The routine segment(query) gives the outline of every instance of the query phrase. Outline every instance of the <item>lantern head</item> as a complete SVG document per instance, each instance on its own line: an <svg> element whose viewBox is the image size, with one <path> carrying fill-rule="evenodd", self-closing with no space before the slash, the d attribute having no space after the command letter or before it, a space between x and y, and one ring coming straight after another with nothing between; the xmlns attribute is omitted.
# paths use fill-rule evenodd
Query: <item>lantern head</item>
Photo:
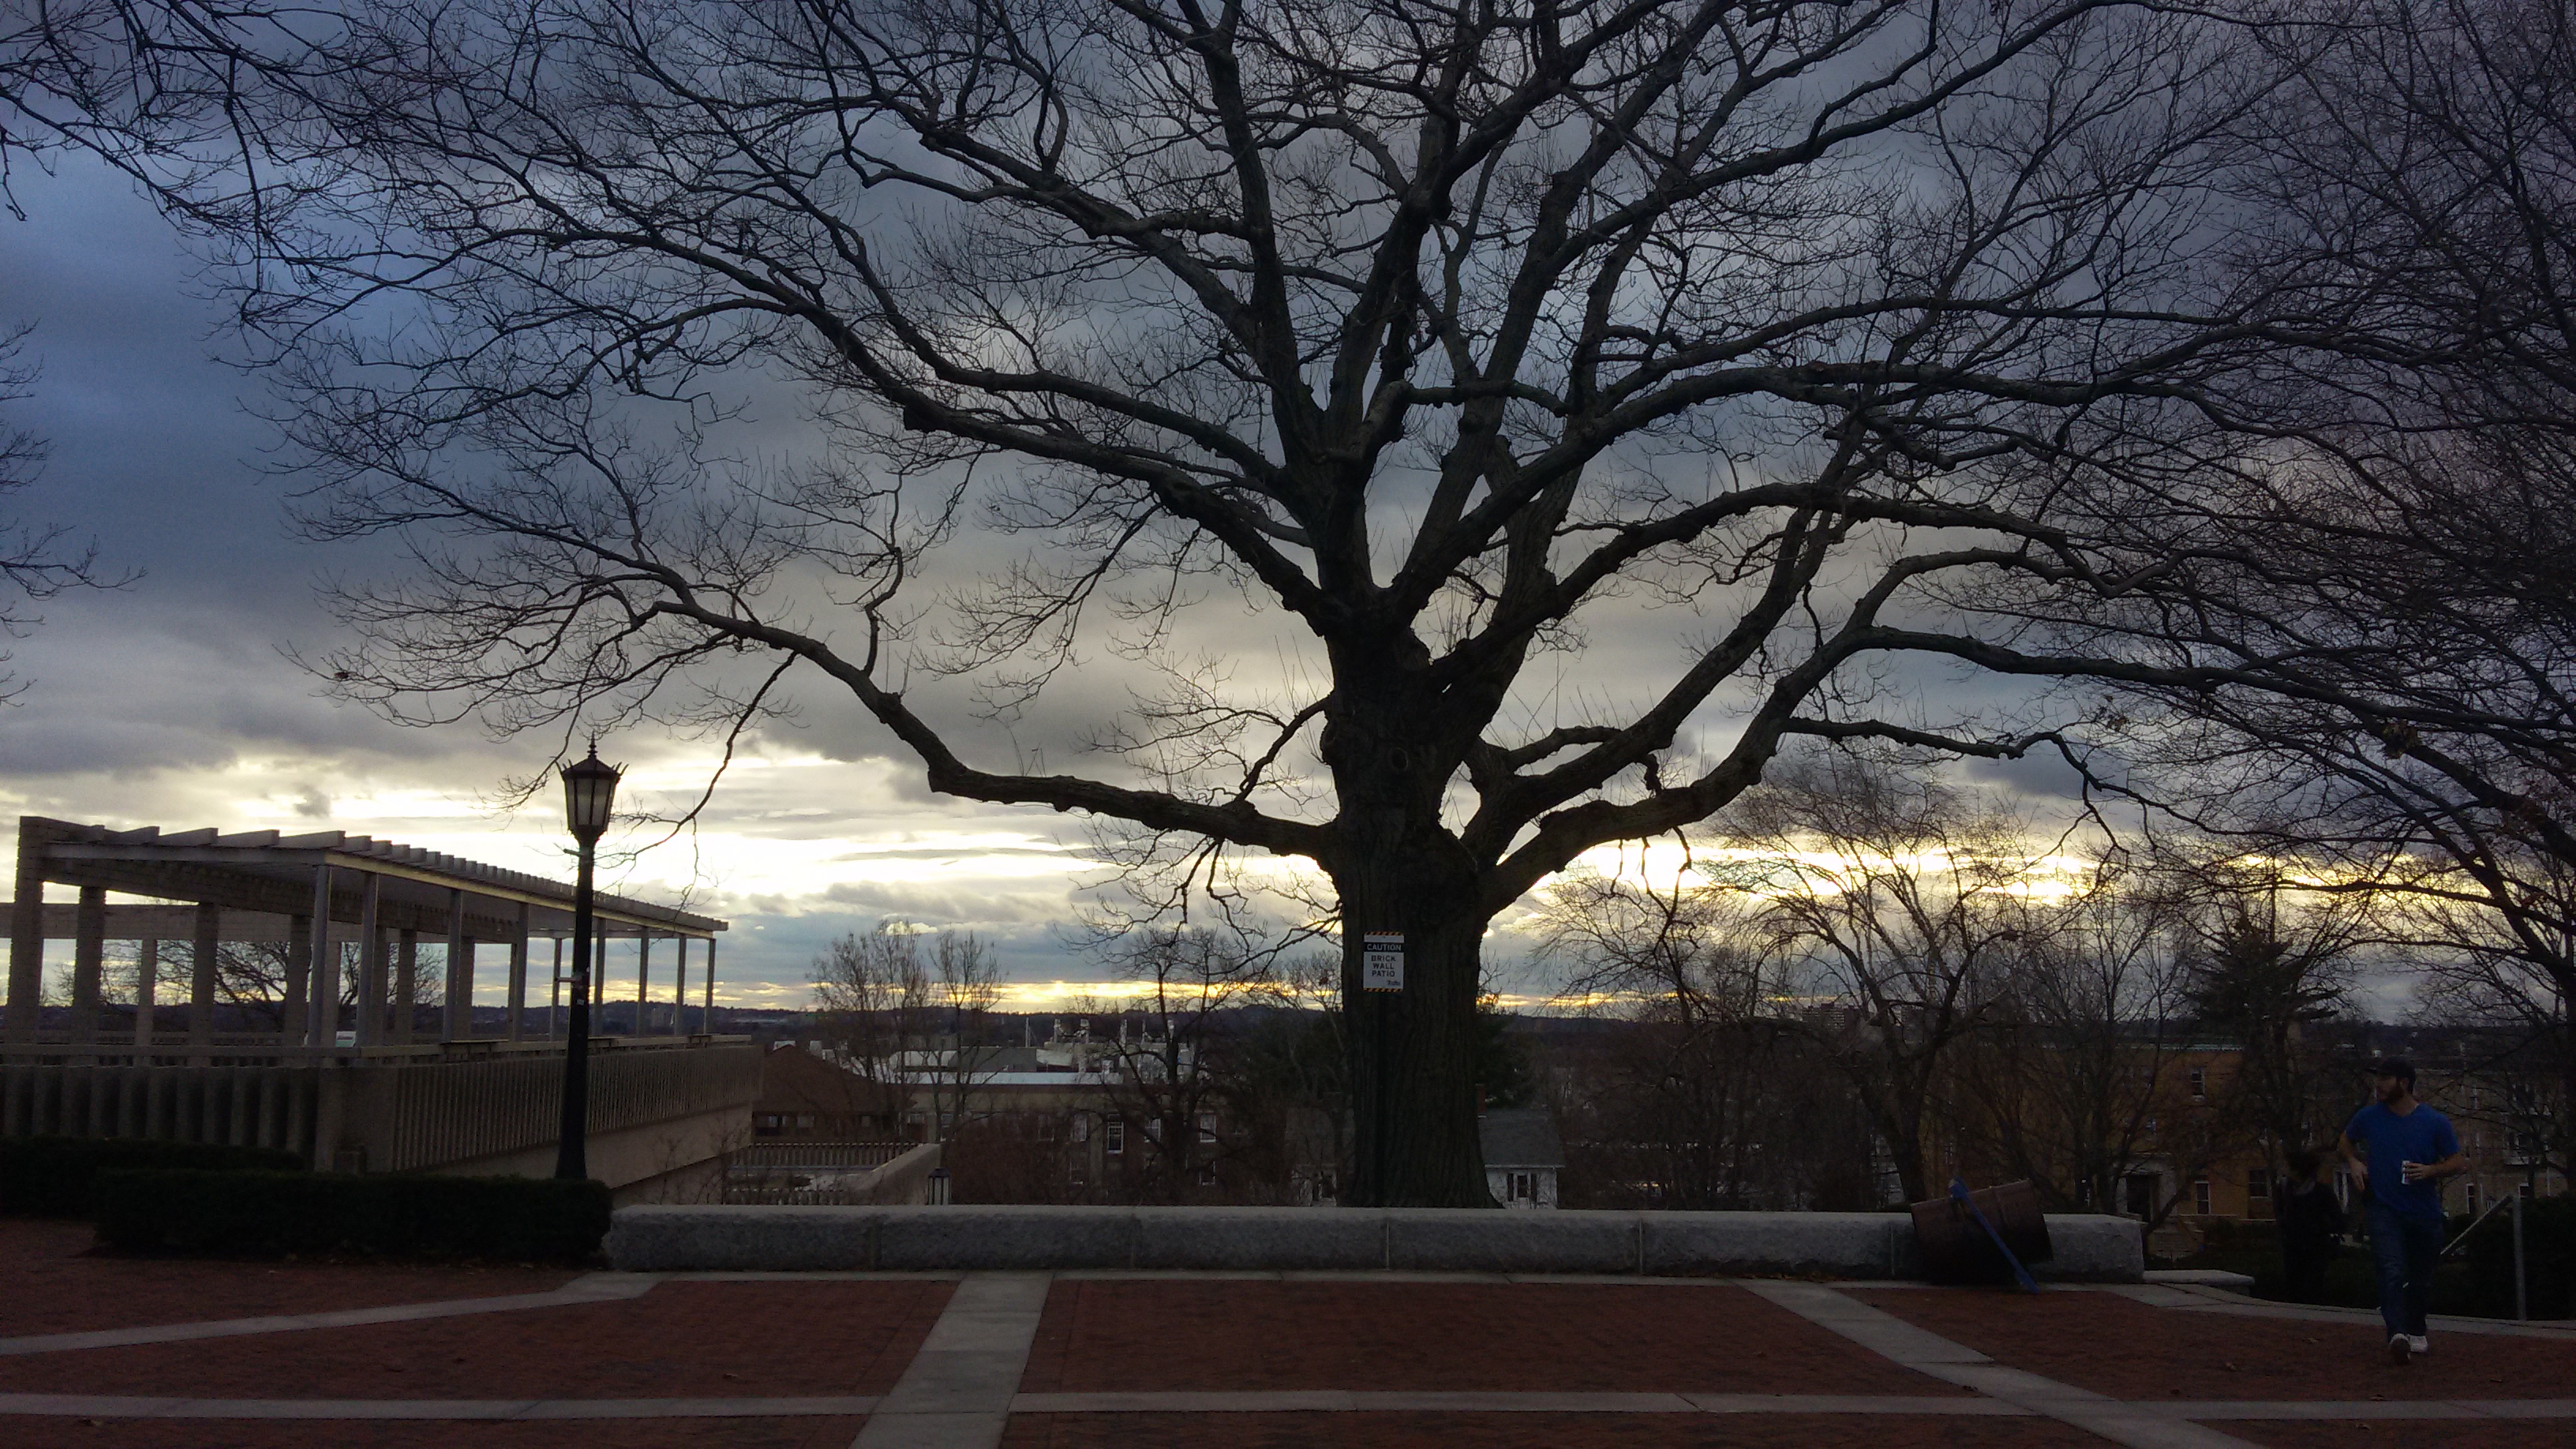
<svg viewBox="0 0 2576 1449"><path fill-rule="evenodd" d="M597 759L595 744L586 758L562 768L561 775L565 789L567 825L570 832L586 846L595 844L611 821L616 787L621 777L620 770Z"/></svg>

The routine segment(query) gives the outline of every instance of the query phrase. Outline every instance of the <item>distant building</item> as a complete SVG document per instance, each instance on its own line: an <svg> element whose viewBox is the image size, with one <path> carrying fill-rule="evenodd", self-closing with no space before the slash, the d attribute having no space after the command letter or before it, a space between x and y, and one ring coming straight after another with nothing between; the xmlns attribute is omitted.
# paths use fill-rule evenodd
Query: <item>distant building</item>
<svg viewBox="0 0 2576 1449"><path fill-rule="evenodd" d="M1477 1122L1490 1193L1506 1208L1555 1210L1558 1205L1558 1175L1564 1165L1564 1153L1556 1125L1548 1113L1539 1109L1494 1109L1481 1114Z"/></svg>
<svg viewBox="0 0 2576 1449"><path fill-rule="evenodd" d="M762 1059L761 1092L751 1111L752 1136L757 1140L829 1141L892 1140L897 1136L891 1119L903 1100L899 1090L893 1095L800 1042L774 1043Z"/></svg>
<svg viewBox="0 0 2576 1449"><path fill-rule="evenodd" d="M2330 1154L2342 1122L2369 1099L2369 1064L2388 1055L2406 1056L2419 1068L2418 1098L2451 1118L2471 1168L2464 1178L2442 1185L2446 1210L2476 1214L2508 1194L2552 1196L2568 1187L2548 1148L2552 1123L2564 1119L2557 1060L2513 1033L2471 1027L2427 1028L2355 1023L2339 1026L2311 1049L2341 1067L2323 1093L2318 1141L2278 1145L2281 1152L2303 1145ZM2141 1082L2139 1154L2116 1183L2114 1201L2091 1206L2157 1223L2147 1245L2152 1256L2180 1257L2197 1250L2221 1220L2268 1221L2273 1217L2276 1164L2239 1102L2247 1056L2238 1044L2223 1040L2194 1040L2158 1049L2142 1045L2135 1071ZM2338 1198L2349 1205L2355 1192L2348 1177L2335 1165L2327 1177Z"/></svg>

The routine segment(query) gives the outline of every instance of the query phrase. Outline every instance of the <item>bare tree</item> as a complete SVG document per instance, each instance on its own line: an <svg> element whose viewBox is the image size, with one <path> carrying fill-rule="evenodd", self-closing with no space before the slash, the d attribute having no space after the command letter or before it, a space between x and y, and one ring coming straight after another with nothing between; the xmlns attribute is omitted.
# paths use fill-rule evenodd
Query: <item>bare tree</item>
<svg viewBox="0 0 2576 1449"><path fill-rule="evenodd" d="M933 939L928 974L930 993L922 1019L925 1050L915 1052L917 1084L927 1088L933 1140L946 1140L955 1125L970 1120L981 1092L995 1073L994 1061L1005 1046L993 1013L999 999L999 962L989 942L971 932L940 931Z"/></svg>
<svg viewBox="0 0 2576 1449"><path fill-rule="evenodd" d="M2236 1114L2266 1153L2266 1171L2279 1171L2289 1151L2320 1147L2341 1124L2349 1064L2334 1061L2318 1035L2345 1008L2359 953L2380 939L2367 896L2300 889L2279 861L2221 860L2200 867L2201 922L2189 960L2189 998L2198 1021L2238 1042L2243 1053L2230 1093Z"/></svg>
<svg viewBox="0 0 2576 1449"><path fill-rule="evenodd" d="M1470 1076L1480 938L1493 915L1597 844L1662 834L1725 807L1793 736L1870 737L2012 755L2031 738L1988 717L1917 717L1877 687L1907 657L2041 676L2131 667L1972 628L1956 604L2001 578L2083 590L2103 575L2054 515L2068 469L2188 474L2218 448L2203 393L2272 343L2274 298L2209 266L2209 189L2235 162L2219 142L2271 84L2230 23L2109 0L1978 6L1671 0L1425 14L1394 3L805 0L379 3L347 11L346 66L313 66L296 93L315 186L261 244L294 252L241 307L274 340L315 535L411 534L412 574L337 598L364 643L316 667L391 717L582 731L622 715L740 729L795 667L889 731L940 793L1089 813L1189 843L1184 874L1251 852L1307 859L1329 880L1355 990L1363 932L1406 935L1407 986L1384 1026L1351 1034L1359 1132L1397 1139L1353 1202L1482 1202ZM971 725L975 706L1019 716L1106 660L1140 683L1089 774L1050 771ZM1593 690L1568 718L1550 681L1593 631L1672 621L1656 679ZM736 450L725 426L753 384L796 389L819 423L806 457ZM1193 605L1228 595L1277 640L1284 668L1253 679ZM984 530L1029 536L1024 557L996 564Z"/></svg>
<svg viewBox="0 0 2576 1449"><path fill-rule="evenodd" d="M2419 961L2500 987L2490 1003L2526 1023L2571 1074L2558 1095L2576 1100L2576 1032L2557 1003L2576 995L2576 904L2557 883L2576 862L2576 611L2569 567L2576 503L2576 117L2576 15L2563 0L2395 0L2347 7L2336 26L2279 40L2284 87L2245 144L2258 157L2243 264L2307 295L2320 328L2274 367L2240 377L2228 405L2280 435L2262 464L2185 490L2104 490L2095 528L2126 530L2139 554L2170 560L2114 607L2095 600L2059 639L2169 669L2207 668L2196 688L2132 686L2094 711L2100 782L2168 804L2200 833L2397 903Z"/></svg>
<svg viewBox="0 0 2576 1449"><path fill-rule="evenodd" d="M1235 1154L1261 1195L1278 1203L1307 1204L1323 1198L1338 1201L1351 1169L1349 1056L1339 953L1273 956L1274 999L1255 1007L1253 1025L1228 1047L1234 1057L1232 1111L1245 1140Z"/></svg>
<svg viewBox="0 0 2576 1449"><path fill-rule="evenodd" d="M1969 1157L1989 1164L2001 1176L2028 1178L2057 1207L2070 1210L2126 1210L2121 1184L2160 1157L2175 1170L2176 1190L2144 1205L2151 1224L2174 1212L2197 1168L2234 1145L2223 1133L2189 1131L2173 1079L2184 1049L2194 1041L2188 921L2178 897L2156 875L2110 857L2062 882L2069 894L2020 940L2002 1000L1959 1056L1940 1105Z"/></svg>
<svg viewBox="0 0 2576 1449"><path fill-rule="evenodd" d="M219 947L211 997L219 1030L272 1031L282 1026L290 948L286 942L225 942ZM166 940L155 943L153 980L156 1014L190 1003L195 977L195 946L189 941ZM143 953L120 944L110 947L102 962L101 990L103 999L139 1003Z"/></svg>
<svg viewBox="0 0 2576 1449"><path fill-rule="evenodd" d="M862 1083L863 1112L880 1118L892 1134L917 1103L925 1115L926 1140L943 1141L968 1118L1004 1044L995 1031L992 1012L999 999L999 967L990 946L972 932L927 932L912 923L889 919L863 937L853 932L835 941L813 963L811 974L820 1026L838 1061Z"/></svg>
<svg viewBox="0 0 2576 1449"><path fill-rule="evenodd" d="M1090 1003L1094 1012L1115 1012L1120 1028L1097 1045L1110 1067L1102 1110L1130 1122L1124 1185L1132 1199L1180 1202L1208 1195L1206 1190L1223 1185L1217 1172L1247 1144L1222 1130L1226 1109L1239 1104L1245 1084L1232 1052L1240 1026L1229 1019L1247 1006L1275 1004L1281 1000L1271 956L1230 933L1201 929L1145 929L1124 936L1111 947L1111 960L1122 976L1142 989L1117 1003Z"/></svg>
<svg viewBox="0 0 2576 1449"><path fill-rule="evenodd" d="M889 1138L899 1130L912 1097L905 1057L930 993L915 934L900 923L887 921L863 937L853 931L833 941L811 965L817 1028L840 1064L860 1081L861 1113L878 1121Z"/></svg>
<svg viewBox="0 0 2576 1449"><path fill-rule="evenodd" d="M30 159L45 165L62 151L82 151L124 172L172 217L257 242L291 211L294 195L317 178L301 170L298 122L310 118L299 89L310 74L353 59L348 49L318 50L315 41L346 36L330 10L254 0L48 0L0 10L0 200L17 210L8 182L14 166Z"/></svg>
<svg viewBox="0 0 2576 1449"><path fill-rule="evenodd" d="M1806 1016L1864 1101L1910 1201L1934 1195L1945 1150L1943 1103L1959 1051L2009 1002L2023 960L2054 928L2047 846L2034 843L2029 820L1964 795L1926 770L1820 750L1791 763L1720 822L1742 856L1713 872L1722 884L1759 900L1761 925L1786 966L1774 989L1825 1007Z"/></svg>
<svg viewBox="0 0 2576 1449"><path fill-rule="evenodd" d="M2418 1013L2429 1022L2466 1029L2461 1038L2479 1046L2453 1069L2480 1082L2482 1102L2465 1114L2490 1122L2514 1158L2534 1171L2567 1172L2576 1155L2576 1063L2576 1024L2571 1024L2570 965L2576 951L2563 923L2576 921L2576 865L2532 849L2527 841L2496 841L2473 872L2437 855L2378 878L2391 888L2374 893L2377 919L2416 972Z"/></svg>
<svg viewBox="0 0 2576 1449"><path fill-rule="evenodd" d="M1778 1182L1780 1159L1792 1156L1802 1134L1778 1130L1783 1038L1799 1035L1774 1005L1783 971L1748 902L1684 870L1664 886L1614 873L1569 874L1550 889L1538 947L1565 975L1559 1001L1620 1021L1622 1028L1576 1065L1570 1090L1585 1139L1569 1151L1599 1159L1585 1165L1592 1176L1634 1184L1635 1205L1698 1210L1812 1203L1816 1174L1791 1173L1801 1181ZM1853 1178L1867 1177L1865 1142Z"/></svg>

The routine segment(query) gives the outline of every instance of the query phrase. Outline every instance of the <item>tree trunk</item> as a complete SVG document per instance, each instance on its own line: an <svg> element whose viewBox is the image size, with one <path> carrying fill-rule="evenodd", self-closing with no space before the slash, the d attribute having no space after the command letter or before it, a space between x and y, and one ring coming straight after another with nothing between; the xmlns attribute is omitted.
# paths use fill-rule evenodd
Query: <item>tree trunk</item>
<svg viewBox="0 0 2576 1449"><path fill-rule="evenodd" d="M1397 851L1335 872L1343 919L1343 982L1354 1133L1353 1177L1344 1201L1356 1206L1492 1207L1479 1145L1473 1075L1481 939L1488 921L1461 852ZM1404 965L1402 991L1364 990L1362 963L1366 935L1392 931L1403 935Z"/></svg>
<svg viewBox="0 0 2576 1449"><path fill-rule="evenodd" d="M2553 986L2557 1004L2554 1018L2545 1019L2534 1035L2554 1053L2559 1076L2559 1099L2553 1106L2536 1081L2534 1087L2533 1115L2527 1128L2539 1139L2530 1144L2544 1169L2554 1161L2563 1176L2576 1172L2576 1008L2576 969L2571 969L2571 958L2564 954L2534 962ZM2508 1125L2505 1143L2510 1153L2514 1129ZM2486 1163L2476 1163L2477 1171L2489 1170Z"/></svg>
<svg viewBox="0 0 2576 1449"><path fill-rule="evenodd" d="M1926 1201L1934 1195L1930 1186L1932 1175L1925 1157L1923 1124L1924 1110L1921 1093L1898 1089L1892 1096L1881 1098L1880 1123L1899 1174L1901 1191L1908 1202Z"/></svg>

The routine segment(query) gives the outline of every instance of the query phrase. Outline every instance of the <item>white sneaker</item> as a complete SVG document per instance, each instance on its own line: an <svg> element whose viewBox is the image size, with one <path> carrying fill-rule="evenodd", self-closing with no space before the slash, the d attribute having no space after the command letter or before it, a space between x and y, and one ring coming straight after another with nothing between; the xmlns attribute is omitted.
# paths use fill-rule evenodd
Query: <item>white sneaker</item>
<svg viewBox="0 0 2576 1449"><path fill-rule="evenodd" d="M2429 1337L2425 1335L2409 1335L2409 1342L2411 1353L2418 1356L2428 1354L2430 1350Z"/></svg>
<svg viewBox="0 0 2576 1449"><path fill-rule="evenodd" d="M2409 1363L2412 1350L2412 1339L2403 1333L2390 1336L2387 1346L2388 1355L2391 1363L2402 1367Z"/></svg>

